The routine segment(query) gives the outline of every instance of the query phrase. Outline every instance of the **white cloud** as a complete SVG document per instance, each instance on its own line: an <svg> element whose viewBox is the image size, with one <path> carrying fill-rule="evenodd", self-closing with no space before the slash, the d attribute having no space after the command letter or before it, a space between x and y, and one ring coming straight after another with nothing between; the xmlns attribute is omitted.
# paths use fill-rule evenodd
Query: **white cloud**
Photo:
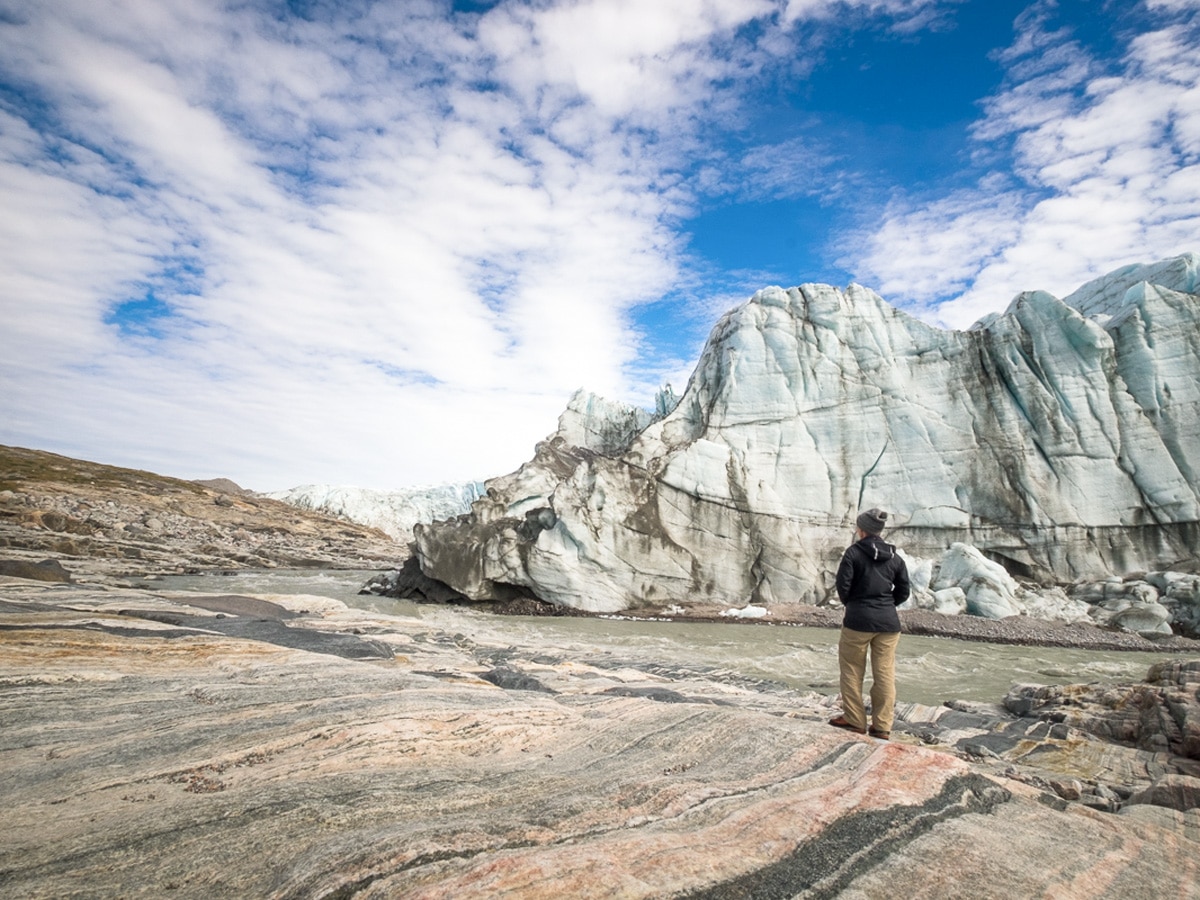
<svg viewBox="0 0 1200 900"><path fill-rule="evenodd" d="M700 174L700 186L713 196L725 193L735 194L740 199L773 200L816 195L826 202L833 202L840 198L857 180L853 174L845 170L845 161L812 137L790 139L776 144L760 144L747 150L733 166L723 160ZM814 122L810 128L814 133L819 132L819 126ZM737 178L731 178L731 169L737 173Z"/></svg>
<svg viewBox="0 0 1200 900"><path fill-rule="evenodd" d="M0 304L9 323L0 370L6 393L5 439L189 475L227 474L264 488L322 479L383 486L494 474L521 463L577 386L620 396L646 386L628 370L640 347L627 318L632 305L662 296L678 277L677 240L669 223L690 202L674 171L706 122L733 97L712 99L711 83L749 65L712 49L774 4L736 0L643 4L614 0L529 6L503 2L481 17L448 18L442 3L349 6L329 19L279 19L251 4L68 0L52 5L17 3L0 26L0 63L8 79L35 99L20 115L6 114L0 134L0 180L6 211L0 258ZM150 320L120 323L138 303Z"/></svg>
<svg viewBox="0 0 1200 900"><path fill-rule="evenodd" d="M706 52L709 39L772 12L773 4L765 0L660 0L652 5L637 0L587 0L535 9L507 3L497 8L481 23L481 44L497 53L502 71L511 72L511 81L530 103L560 87L569 103L582 96L594 110L601 125L623 117L642 119L647 116L658 126L661 114L700 103L711 93L711 81L731 71L735 64Z"/></svg>
<svg viewBox="0 0 1200 900"><path fill-rule="evenodd" d="M648 403L656 370L681 388L688 366L630 327L630 310L697 284L676 225L704 195L734 185L744 196L799 196L820 180L825 199L858 183L829 184L837 160L819 148L789 139L734 154L711 138L741 121L746 88L775 66L802 67L794 23L880 16L900 30L917 28L956 0L568 0L498 3L483 15L450 15L444 2L317 4L311 20L278 16L265 4L184 0L9 0L0 23L0 73L14 90L0 108L0 312L6 320L0 351L0 439L185 476L225 475L262 490L321 480L384 487L498 474L524 461L577 386ZM1125 70L1106 77L1068 41L1045 32L1009 55L1011 89L993 100L976 133L981 143L1013 142L1021 180L993 180L918 208L898 196L867 243L859 278L894 298L966 293L944 316L954 317L1051 270L1071 289L1081 278L1048 264L1083 220L1093 252L1071 258L1106 266L1195 233L1197 86L1189 34L1165 29L1131 47ZM711 288L691 302L709 321L741 296L711 297Z"/></svg>
<svg viewBox="0 0 1200 900"><path fill-rule="evenodd" d="M885 212L882 224L872 232L868 264L879 279L872 285L884 298L907 300L910 307L923 308L922 298L944 296L948 293L966 290L978 276L980 267L996 260L996 248L1013 244L1019 233L1019 220L1023 212L1016 192L1000 190L990 195L976 191L962 191L915 209L908 209L903 203Z"/></svg>
<svg viewBox="0 0 1200 900"><path fill-rule="evenodd" d="M939 4L933 0L787 0L783 15L786 22L807 19L828 19L847 10L859 10L874 15L885 15L891 17L904 27L912 27L919 23L928 21L928 17L936 13ZM951 3L960 1L950 0Z"/></svg>
<svg viewBox="0 0 1200 900"><path fill-rule="evenodd" d="M990 100L975 132L983 159L994 155L993 143L1011 141L1016 179L988 176L973 187L940 199L899 198L882 214L882 220L845 243L866 245L848 254L845 266L859 268L861 280L875 280L885 296L955 327L965 327L982 315L1004 307L1020 289L1046 289L1062 297L1085 281L1126 263L1150 261L1195 249L1200 231L1200 73L1195 28L1178 22L1134 37L1116 68L1107 72L1063 32L1046 32L1033 17L1021 23L1022 35L1003 58L1014 78L1004 91ZM929 300L951 297L933 310Z"/></svg>

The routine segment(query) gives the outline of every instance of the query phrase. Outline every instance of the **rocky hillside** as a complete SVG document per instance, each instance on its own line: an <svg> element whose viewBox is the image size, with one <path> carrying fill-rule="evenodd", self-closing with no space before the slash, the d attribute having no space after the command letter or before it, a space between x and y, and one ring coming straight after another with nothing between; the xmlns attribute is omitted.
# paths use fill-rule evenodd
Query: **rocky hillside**
<svg viewBox="0 0 1200 900"><path fill-rule="evenodd" d="M379 530L258 496L225 479L196 482L68 458L42 451L0 446L0 574L50 558L58 561L74 580L100 580L157 573L205 572L277 567L386 568L408 552ZM54 568L43 567L43 576L53 578Z"/></svg>

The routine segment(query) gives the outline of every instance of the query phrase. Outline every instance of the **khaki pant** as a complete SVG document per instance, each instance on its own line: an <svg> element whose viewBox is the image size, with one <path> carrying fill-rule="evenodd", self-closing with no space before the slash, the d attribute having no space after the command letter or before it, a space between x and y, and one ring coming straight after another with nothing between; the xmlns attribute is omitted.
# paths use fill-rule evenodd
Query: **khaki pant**
<svg viewBox="0 0 1200 900"><path fill-rule="evenodd" d="M842 627L839 643L840 686L844 718L852 725L865 731L867 724L862 692L869 648L873 682L870 693L872 709L872 726L876 731L890 732L893 726L895 695L895 653L901 633L861 632Z"/></svg>

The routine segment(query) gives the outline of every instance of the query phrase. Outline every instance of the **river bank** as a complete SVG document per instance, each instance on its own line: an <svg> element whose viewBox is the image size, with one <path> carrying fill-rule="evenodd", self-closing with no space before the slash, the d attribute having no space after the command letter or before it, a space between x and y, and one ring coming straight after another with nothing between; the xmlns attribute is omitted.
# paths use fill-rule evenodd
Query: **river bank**
<svg viewBox="0 0 1200 900"><path fill-rule="evenodd" d="M1083 623L1068 623L1049 621L1026 616L1013 616L1002 619L990 619L968 615L945 615L928 610L914 609L900 611L902 633L978 642L1030 646L1200 655L1200 641L1176 635L1148 638L1139 634ZM838 610L809 606L790 610L771 620L770 624L812 627L840 628L842 613ZM730 622L761 622L765 620L735 619L717 616L706 620Z"/></svg>
<svg viewBox="0 0 1200 900"><path fill-rule="evenodd" d="M1176 635L1159 635L1152 637L1088 623L1065 623L1024 616L993 619L967 615L947 615L923 609L907 609L899 611L904 634L1006 645L1200 656L1200 641ZM762 617L732 617L720 606L696 604L683 611L669 607L647 610L639 614L600 614L553 606L533 599L472 604L458 607L501 616L547 619L583 618L613 621L646 621L738 627L788 627L840 629L842 617L841 609L794 604L773 605ZM244 572L227 575L155 576L151 579L122 579L120 583L148 588L157 585L177 590L272 590L286 593L303 592L329 593L353 606L371 607L372 603L387 600L364 589L377 573L364 570L341 571L315 569L264 573ZM438 604L422 604L400 600L410 610L435 608Z"/></svg>
<svg viewBox="0 0 1200 900"><path fill-rule="evenodd" d="M900 610L902 633L988 643L1048 647L1200 655L1200 641L1178 635L1157 635L1152 637L1083 622L1067 623L1024 616L990 619L969 615L947 615L923 609ZM841 628L841 609L805 605L776 605L768 609L765 615L752 617L731 616L719 607L691 606L685 614L667 608L644 614L597 614L559 608L548 609L549 605L530 600L504 603L496 602L478 605L501 615L536 615L590 617L616 619L683 622L751 626L777 626Z"/></svg>

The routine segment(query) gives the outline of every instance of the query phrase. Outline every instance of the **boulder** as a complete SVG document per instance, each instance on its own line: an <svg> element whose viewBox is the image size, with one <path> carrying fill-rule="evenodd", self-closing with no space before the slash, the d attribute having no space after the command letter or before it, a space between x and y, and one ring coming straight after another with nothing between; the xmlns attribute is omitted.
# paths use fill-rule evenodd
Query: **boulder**
<svg viewBox="0 0 1200 900"><path fill-rule="evenodd" d="M69 571L64 568L58 560L52 559L47 559L37 563L32 563L26 560L0 560L0 576L15 577L47 582L68 583L72 582L72 577Z"/></svg>
<svg viewBox="0 0 1200 900"><path fill-rule="evenodd" d="M1158 602L1171 611L1171 621L1184 636L1195 637L1200 636L1200 575L1173 571L1153 573L1146 580L1160 591Z"/></svg>
<svg viewBox="0 0 1200 900"><path fill-rule="evenodd" d="M933 582L935 590L958 588L965 596L966 612L987 618L997 619L1021 614L1015 599L1017 584L1001 565L986 559L978 549L956 542L944 556Z"/></svg>
<svg viewBox="0 0 1200 900"><path fill-rule="evenodd" d="M1151 786L1131 796L1126 802L1131 805L1150 804L1180 811L1185 811L1200 808L1200 778L1177 774L1171 774L1165 776Z"/></svg>
<svg viewBox="0 0 1200 900"><path fill-rule="evenodd" d="M936 612L946 615L954 615L963 614L968 611L968 604L965 592L960 587L954 586L933 592L934 605L933 607Z"/></svg>
<svg viewBox="0 0 1200 900"><path fill-rule="evenodd" d="M1172 634L1170 623L1171 613L1167 608L1154 602L1130 606L1116 613L1108 622L1113 625L1127 631L1143 634Z"/></svg>
<svg viewBox="0 0 1200 900"><path fill-rule="evenodd" d="M1180 592L1184 597L1183 612L1176 611L1180 605L1178 597L1172 598L1169 606L1160 603L1160 589L1150 580L1111 577L1103 580L1083 582L1072 587L1071 596L1075 601L1090 604L1089 614L1096 623L1149 636L1173 634L1171 623L1178 619L1186 622L1192 609L1186 589ZM1175 573L1161 573L1157 581L1165 586L1176 581L1166 577Z"/></svg>

